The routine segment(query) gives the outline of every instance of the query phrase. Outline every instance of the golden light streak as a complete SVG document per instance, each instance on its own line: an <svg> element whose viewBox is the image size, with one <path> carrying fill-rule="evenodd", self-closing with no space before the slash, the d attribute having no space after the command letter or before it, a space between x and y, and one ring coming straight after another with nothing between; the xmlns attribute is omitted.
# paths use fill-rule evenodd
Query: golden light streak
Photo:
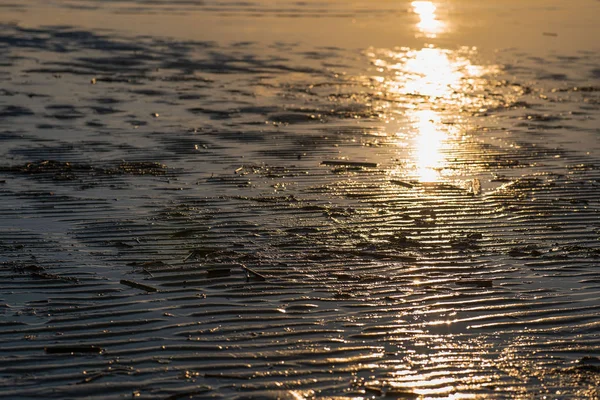
<svg viewBox="0 0 600 400"><path fill-rule="evenodd" d="M414 124L416 135L414 139L415 143L413 156L418 176L420 182L434 182L439 180L440 176L440 172L444 164L445 158L442 152L443 147L447 139L447 133L439 128L439 117L436 112L429 110L415 111L413 115L416 120Z"/></svg>
<svg viewBox="0 0 600 400"><path fill-rule="evenodd" d="M417 27L422 34L429 38L434 38L444 30L444 23L437 19L436 13L437 7L430 1L414 1L411 3L414 13L418 15L420 20Z"/></svg>
<svg viewBox="0 0 600 400"><path fill-rule="evenodd" d="M455 121L464 109L479 111L488 106L487 101L480 94L487 84L484 75L495 72L495 66L487 67L473 64L472 60L476 55L475 48L463 48L457 51L442 49L430 45L419 49L399 48L395 50L373 51L370 55L379 75L371 78L386 96L394 99L397 104L404 104L404 114L409 122L408 129L404 128L396 134L398 147L410 151L410 164L413 168L415 178L424 183L440 181L444 174L450 173L447 160L455 147L460 145L460 128L454 123L447 123L448 117Z"/></svg>

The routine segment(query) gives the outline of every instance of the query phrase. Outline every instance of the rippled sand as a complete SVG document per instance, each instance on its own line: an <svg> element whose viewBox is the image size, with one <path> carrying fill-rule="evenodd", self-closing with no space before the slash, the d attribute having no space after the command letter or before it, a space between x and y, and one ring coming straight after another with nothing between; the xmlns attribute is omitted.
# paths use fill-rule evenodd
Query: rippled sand
<svg viewBox="0 0 600 400"><path fill-rule="evenodd" d="M285 399L458 398L597 398L600 381L600 249L599 184L600 54L597 49L599 2L505 2L501 6L462 1L432 2L355 2L95 1L48 2L30 1L1 5L0 54L0 398L186 399L223 398Z"/></svg>

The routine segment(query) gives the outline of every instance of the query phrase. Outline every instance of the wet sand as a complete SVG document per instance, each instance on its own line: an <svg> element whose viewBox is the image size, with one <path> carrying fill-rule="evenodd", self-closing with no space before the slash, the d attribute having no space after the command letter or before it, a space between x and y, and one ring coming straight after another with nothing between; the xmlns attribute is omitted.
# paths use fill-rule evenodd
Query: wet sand
<svg viewBox="0 0 600 400"><path fill-rule="evenodd" d="M599 125L600 109L599 2L504 2L501 6L462 1L435 2L350 2L96 1L42 2L32 0L0 7L0 363L1 399L95 398L99 399L276 398L597 398L600 381L600 308Z"/></svg>

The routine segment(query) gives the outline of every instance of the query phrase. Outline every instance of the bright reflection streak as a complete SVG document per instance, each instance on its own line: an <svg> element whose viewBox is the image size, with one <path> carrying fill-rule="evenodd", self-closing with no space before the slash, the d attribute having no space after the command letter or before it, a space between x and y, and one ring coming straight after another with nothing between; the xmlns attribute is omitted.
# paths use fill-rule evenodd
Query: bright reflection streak
<svg viewBox="0 0 600 400"><path fill-rule="evenodd" d="M395 94L407 94L437 98L444 98L445 102L461 106L474 99L467 94L474 91L478 82L469 80L479 78L486 73L493 72L493 68L485 68L472 64L468 57L474 53L474 49L462 49L459 56L456 52L436 48L431 45L418 50L410 50L398 52L388 52L388 56L392 58L396 63L387 63L381 59L375 59L374 64L382 68L386 68L396 75L395 79L387 81L381 77L375 77L381 82L385 82L388 92ZM482 82L477 86L483 86ZM464 93L460 93L461 89Z"/></svg>
<svg viewBox="0 0 600 400"><path fill-rule="evenodd" d="M448 94L449 88L453 85L459 82L463 75L449 59L448 54L438 49L432 48L424 48L415 54L413 58L409 59L406 63L406 71L414 75L412 79L406 83L405 88L412 93L417 93L421 95L435 97L440 97Z"/></svg>
<svg viewBox="0 0 600 400"><path fill-rule="evenodd" d="M439 129L439 116L434 111L428 110L414 111L414 116L416 120L415 126L417 134L415 138L415 150L414 157L416 165L417 173L421 182L434 182L438 180L445 159L441 151L447 138L447 133Z"/></svg>
<svg viewBox="0 0 600 400"><path fill-rule="evenodd" d="M465 48L458 51L451 51L428 46L419 50L405 49L375 52L370 55L380 75L372 80L380 85L387 96L394 99L398 103L405 103L405 114L412 130L397 133L398 147L409 149L416 177L422 182L438 182L444 173L448 173L446 166L446 155L460 144L460 130L459 125L444 123L450 117L454 123L463 111L480 112L493 105L494 100L484 95L488 82L482 75L496 71L496 67L484 67L472 64L471 60L475 55L475 49Z"/></svg>
<svg viewBox="0 0 600 400"><path fill-rule="evenodd" d="M431 1L414 1L410 4L413 6L413 11L419 16L420 20L416 27L428 38L435 38L437 34L443 32L444 24L438 20L435 13L437 8Z"/></svg>

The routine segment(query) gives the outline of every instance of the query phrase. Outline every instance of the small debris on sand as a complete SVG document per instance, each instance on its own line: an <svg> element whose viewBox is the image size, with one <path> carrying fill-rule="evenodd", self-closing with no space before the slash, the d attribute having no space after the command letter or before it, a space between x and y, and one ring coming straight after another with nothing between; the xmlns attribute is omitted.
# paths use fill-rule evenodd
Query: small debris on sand
<svg viewBox="0 0 600 400"><path fill-rule="evenodd" d="M120 283L124 285L139 289L144 290L148 292L156 292L159 290L151 286L132 281L122 279L124 280L120 280Z"/></svg>
<svg viewBox="0 0 600 400"><path fill-rule="evenodd" d="M460 280L455 282L456 285L462 286L466 286L479 287L486 288L493 287L493 281L491 280L477 279L472 279L468 280Z"/></svg>
<svg viewBox="0 0 600 400"><path fill-rule="evenodd" d="M357 167L374 168L378 167L379 163L367 162L360 162L344 160L326 160L321 162L321 165L328 166L348 166Z"/></svg>
<svg viewBox="0 0 600 400"><path fill-rule="evenodd" d="M265 276L246 266L242 264L241 267L245 272L248 281L252 277L255 279L262 281L266 281L266 277Z"/></svg>
<svg viewBox="0 0 600 400"><path fill-rule="evenodd" d="M10 166L0 166L0 172L4 172L30 174L54 174L55 180L61 180L74 179L85 174L95 177L99 175L117 175L121 174L130 175L151 175L156 176L161 175L165 175L167 171L167 166L158 162L150 162L142 161L128 162L124 161L115 167L99 167L81 163L75 163L52 160L40 160L42 161L29 162L22 165Z"/></svg>
<svg viewBox="0 0 600 400"><path fill-rule="evenodd" d="M94 345L73 345L71 346L57 346L45 347L44 349L47 354L78 354L76 353L85 354L101 354L105 350L98 346Z"/></svg>
<svg viewBox="0 0 600 400"><path fill-rule="evenodd" d="M415 185L411 183L403 181L397 180L390 180L390 183L396 185L404 187L410 189L414 187Z"/></svg>
<svg viewBox="0 0 600 400"><path fill-rule="evenodd" d="M76 283L80 281L76 278L72 277L65 277L58 275L49 273L41 272L32 272L30 275L35 278L50 280L57 280L71 282L72 282Z"/></svg>

